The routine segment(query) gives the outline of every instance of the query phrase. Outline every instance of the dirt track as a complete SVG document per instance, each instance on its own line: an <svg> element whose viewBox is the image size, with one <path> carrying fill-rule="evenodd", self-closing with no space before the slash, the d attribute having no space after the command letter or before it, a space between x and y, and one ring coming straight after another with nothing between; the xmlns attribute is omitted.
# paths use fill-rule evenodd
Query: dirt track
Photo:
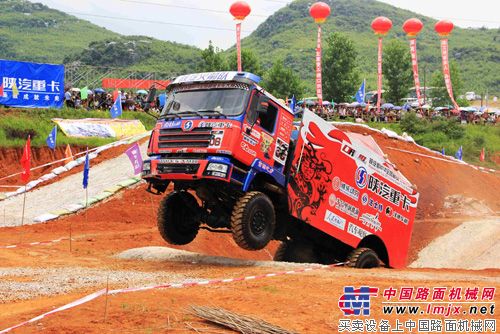
<svg viewBox="0 0 500 334"><path fill-rule="evenodd" d="M236 277L276 272L284 269L241 264L229 266L187 262L126 260L118 259L116 255L129 249L153 246L166 246L155 229L156 211L160 198L145 192L143 184L136 188L120 192L117 196L84 212L48 223L21 227L0 228L0 246L49 240L69 236L70 225L73 234L72 253L68 240L48 245L27 246L11 249L0 249L0 271L4 285L0 287L0 294L4 295L14 285L19 294L10 294L11 301L0 304L0 330L67 303L106 286L104 278L109 276L110 288L118 288L164 282ZM197 328L211 328L212 332L225 332L187 315L186 307L193 304L224 307L235 312L254 316L302 333L329 333L337 331L338 319L343 317L337 305L344 286L375 286L382 290L389 287L413 286L478 287L498 286L500 269L492 269L475 271L442 269L416 269L396 270L382 269L363 271L341 268L317 270L313 272L211 286L146 291L113 296L108 299L107 319L104 323L105 298L101 297L85 305L50 316L34 325L25 326L14 333L46 332L51 333L159 333L187 331L188 323ZM464 222L480 220L476 217L470 218L445 207L445 197L458 194L468 198L475 198L495 212L499 212L500 206L497 194L500 185L499 176L476 171L469 167L428 160L395 151L386 150L390 158L407 177L419 187L421 199L410 250L410 260L415 260L423 248L431 249L433 241L440 237L449 238ZM247 252L237 247L229 236L202 232L192 244L180 248L205 254L255 260L270 260L277 244L258 252ZM382 315L382 297L373 300L373 318L404 321L411 317ZM409 144L395 141L376 134L380 146L419 150ZM49 295L23 297L38 283L42 283ZM492 217L488 224L499 224L498 217ZM55 273L60 276L58 280L46 279ZM453 241L460 245L462 235ZM125 275L139 280L123 279ZM493 242L492 251L499 244Z"/></svg>

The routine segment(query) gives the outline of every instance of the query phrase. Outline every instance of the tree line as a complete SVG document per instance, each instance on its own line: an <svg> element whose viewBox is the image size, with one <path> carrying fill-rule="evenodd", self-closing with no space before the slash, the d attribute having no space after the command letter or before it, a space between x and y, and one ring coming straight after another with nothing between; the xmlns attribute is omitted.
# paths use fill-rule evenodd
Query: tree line
<svg viewBox="0 0 500 334"><path fill-rule="evenodd" d="M359 58L353 42L349 37L341 33L335 32L327 36L323 44L322 62L323 92L324 99L338 103L343 102L351 102L362 81L362 77L359 65ZM265 71L255 53L248 49L242 48L242 55L243 70L263 77L262 85L273 95L281 98L290 97L294 95L298 98L308 95L315 95L315 93L306 90L306 86L297 71L284 62L284 58L278 58L273 61L273 65ZM414 86L411 58L408 44L394 38L384 45L383 61L384 95L385 102L401 105L401 99L407 97L410 88ZM209 46L202 51L202 61L199 71L210 71L233 70L237 68L236 52L227 55L209 41ZM445 85L442 72L438 70L432 74L432 78L425 86L434 88L429 94L435 106L442 106L451 104ZM450 65L451 78L456 99L462 93L463 85L458 66L452 61ZM311 59L310 71L315 71L315 60ZM467 101L457 100L460 105L467 105ZM369 87L376 84L367 83Z"/></svg>

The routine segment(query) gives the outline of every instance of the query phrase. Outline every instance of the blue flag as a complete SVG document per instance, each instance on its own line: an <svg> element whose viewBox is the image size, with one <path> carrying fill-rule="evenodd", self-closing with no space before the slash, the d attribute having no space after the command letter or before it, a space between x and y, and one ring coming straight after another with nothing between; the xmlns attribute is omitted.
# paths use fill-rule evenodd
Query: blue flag
<svg viewBox="0 0 500 334"><path fill-rule="evenodd" d="M356 93L355 98L358 103L362 103L364 102L365 94L365 82L364 80L360 87Z"/></svg>
<svg viewBox="0 0 500 334"><path fill-rule="evenodd" d="M56 146L57 130L57 124L49 134L46 140L47 145L50 149L54 150Z"/></svg>
<svg viewBox="0 0 500 334"><path fill-rule="evenodd" d="M89 161L89 160L88 149L86 154L84 167L83 174L83 188L86 189L88 185L89 173L90 166Z"/></svg>
<svg viewBox="0 0 500 334"><path fill-rule="evenodd" d="M443 146L441 153L444 157L445 154L445 149Z"/></svg>
<svg viewBox="0 0 500 334"><path fill-rule="evenodd" d="M296 100L295 96L293 94L290 104L290 109L293 111L291 112L295 112Z"/></svg>
<svg viewBox="0 0 500 334"><path fill-rule="evenodd" d="M458 160L462 160L462 146L460 146L460 147L455 154L455 158L460 159Z"/></svg>
<svg viewBox="0 0 500 334"><path fill-rule="evenodd" d="M122 104L121 95L118 95L118 96L110 111L111 115L112 118L116 118L121 116L122 114Z"/></svg>

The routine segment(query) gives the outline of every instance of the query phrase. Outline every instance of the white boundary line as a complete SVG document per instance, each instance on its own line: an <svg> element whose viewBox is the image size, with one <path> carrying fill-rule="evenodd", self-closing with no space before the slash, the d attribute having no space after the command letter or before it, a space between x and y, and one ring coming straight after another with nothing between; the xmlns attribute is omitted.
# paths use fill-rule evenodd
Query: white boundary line
<svg viewBox="0 0 500 334"><path fill-rule="evenodd" d="M344 265L346 263L337 263L339 264L327 265L320 265L313 267L308 267L295 270L284 271L266 274L224 279L215 279L196 282L176 283L169 283L153 286L148 286L110 290L102 289L72 302L23 322L0 331L0 334L7 333L22 326L33 323L42 319L49 315L73 308L96 299L101 296L106 295L113 295L125 293L144 291L156 289L179 288L184 288L196 286L200 286L229 283L280 276L301 273L316 270L336 267Z"/></svg>

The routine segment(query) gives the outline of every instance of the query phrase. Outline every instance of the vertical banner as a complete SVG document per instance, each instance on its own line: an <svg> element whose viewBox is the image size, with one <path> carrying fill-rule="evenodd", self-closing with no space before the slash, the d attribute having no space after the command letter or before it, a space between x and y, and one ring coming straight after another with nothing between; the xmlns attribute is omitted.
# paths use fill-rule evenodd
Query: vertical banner
<svg viewBox="0 0 500 334"><path fill-rule="evenodd" d="M143 162L141 154L140 148L137 142L136 143L128 148L125 153L128 157L130 160L134 170L134 174L136 175L141 173L142 171Z"/></svg>
<svg viewBox="0 0 500 334"><path fill-rule="evenodd" d="M237 51L237 67L238 72L242 72L242 68L241 49L241 23L237 23L236 25L236 29Z"/></svg>
<svg viewBox="0 0 500 334"><path fill-rule="evenodd" d="M449 65L448 58L448 40L447 38L443 38L442 40L441 38L441 50L442 60L443 74L446 87L448 93L453 105L456 110L459 110L459 107L454 98L453 93L451 78Z"/></svg>
<svg viewBox="0 0 500 334"><path fill-rule="evenodd" d="M412 38L411 40L410 38L410 46L411 58L413 73L415 86L416 94L419 105L422 105L421 101L420 86L419 76L418 71L417 50L416 43L416 38Z"/></svg>
<svg viewBox="0 0 500 334"><path fill-rule="evenodd" d="M380 114L381 97L382 93L382 37L379 37L378 42L378 61L377 66L378 81L377 90L377 113Z"/></svg>
<svg viewBox="0 0 500 334"><path fill-rule="evenodd" d="M15 107L40 108L62 108L64 97L64 65L58 65L24 62L4 60L0 60L0 84L4 90L0 96L0 104Z"/></svg>
<svg viewBox="0 0 500 334"><path fill-rule="evenodd" d="M316 93L318 100L319 105L321 106L322 104L323 99L322 92L322 63L321 34L321 27L322 26L318 25L318 36L317 40L316 57Z"/></svg>

